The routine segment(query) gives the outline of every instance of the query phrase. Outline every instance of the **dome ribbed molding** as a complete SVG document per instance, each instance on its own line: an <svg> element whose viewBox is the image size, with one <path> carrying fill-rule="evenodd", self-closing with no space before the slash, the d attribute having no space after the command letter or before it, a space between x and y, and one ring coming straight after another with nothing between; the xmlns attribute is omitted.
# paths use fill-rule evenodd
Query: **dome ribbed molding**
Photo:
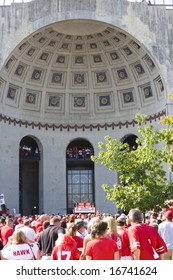
<svg viewBox="0 0 173 280"><path fill-rule="evenodd" d="M163 109L163 101L165 97L164 83L156 63L149 53L137 41L124 31L112 26L94 21L78 20L53 24L35 33L28 37L18 46L14 50L10 55L4 65L0 73L0 103L2 115L16 120L21 119L25 122L31 123L50 124L45 126L70 127L82 127L81 129L88 127L109 124L125 123L134 118L136 112L140 112L150 115L157 114Z"/></svg>

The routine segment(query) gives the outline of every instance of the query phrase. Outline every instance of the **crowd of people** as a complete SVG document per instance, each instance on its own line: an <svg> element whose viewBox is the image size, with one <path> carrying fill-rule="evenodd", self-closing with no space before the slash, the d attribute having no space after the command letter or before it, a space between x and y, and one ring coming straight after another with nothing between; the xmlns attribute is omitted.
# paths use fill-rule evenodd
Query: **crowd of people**
<svg viewBox="0 0 173 280"><path fill-rule="evenodd" d="M19 148L19 153L22 158L22 156L27 157L39 157L39 155L40 153L38 148L33 147L25 145L21 146Z"/></svg>
<svg viewBox="0 0 173 280"><path fill-rule="evenodd" d="M66 155L67 159L83 159L90 158L91 155L93 155L93 149L90 147L91 148L87 147L72 147L68 149L67 148Z"/></svg>
<svg viewBox="0 0 173 280"><path fill-rule="evenodd" d="M114 215L105 213L87 214L51 215L44 214L40 215L24 216L16 217L14 216L0 217L0 259L3 260L173 260L173 212L169 210L159 214L151 212L147 212L144 216L139 209L131 209L127 215L123 213Z"/></svg>

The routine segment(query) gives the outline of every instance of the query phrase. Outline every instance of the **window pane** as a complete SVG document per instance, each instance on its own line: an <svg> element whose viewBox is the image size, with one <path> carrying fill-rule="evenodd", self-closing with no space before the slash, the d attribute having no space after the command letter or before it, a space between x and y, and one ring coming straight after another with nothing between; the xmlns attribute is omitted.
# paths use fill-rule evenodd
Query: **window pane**
<svg viewBox="0 0 173 280"><path fill-rule="evenodd" d="M68 208L74 208L74 205L79 202L93 202L93 170L79 170L73 169L75 170L68 170L67 179L68 177L68 186L67 190L68 196Z"/></svg>

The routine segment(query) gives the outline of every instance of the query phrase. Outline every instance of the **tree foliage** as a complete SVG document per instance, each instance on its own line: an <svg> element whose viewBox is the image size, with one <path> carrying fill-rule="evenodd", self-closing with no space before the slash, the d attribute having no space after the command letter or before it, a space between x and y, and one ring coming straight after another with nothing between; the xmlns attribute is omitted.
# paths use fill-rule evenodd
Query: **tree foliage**
<svg viewBox="0 0 173 280"><path fill-rule="evenodd" d="M136 119L138 123L138 128L139 136L136 141L138 145L137 149L130 151L128 143L123 143L108 136L105 137L105 142L99 142L98 145L100 150L97 156L93 156L92 159L95 163L100 163L113 172L117 171L119 175L119 181L112 186L108 186L105 182L102 186L107 194L107 198L115 203L117 207L123 209L124 211L128 211L132 208L138 208L144 212L147 210L152 209L156 210L161 209L164 205L165 200L172 198L173 192L173 182L167 179L165 168L165 165L169 165L173 159L173 151L170 153L170 143L173 139L171 134L173 130L163 129L160 131L155 130L152 125L147 124L145 115L136 114Z"/></svg>

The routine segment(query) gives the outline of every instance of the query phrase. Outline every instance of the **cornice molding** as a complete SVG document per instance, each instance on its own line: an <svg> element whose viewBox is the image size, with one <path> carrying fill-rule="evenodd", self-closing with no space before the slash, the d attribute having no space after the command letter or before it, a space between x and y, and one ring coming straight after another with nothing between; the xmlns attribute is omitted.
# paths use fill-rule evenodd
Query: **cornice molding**
<svg viewBox="0 0 173 280"><path fill-rule="evenodd" d="M89 130L91 131L96 130L98 131L102 129L106 130L109 128L113 129L118 128L120 129L124 127L129 128L127 127L132 126L134 127L137 123L138 122L134 119L130 121L106 123L102 124L101 123L95 124L81 124L83 125L77 124L72 125L70 124L66 124L68 125L62 124L54 124L30 122L26 120L19 120L15 118L12 118L2 114L0 114L0 122L2 122L6 124L11 125L28 128L29 126L33 129L39 129L50 130L50 129L54 131L56 130L63 131L68 131L68 132L72 130L76 131L80 130L84 131ZM163 110L153 115L147 116L147 121L151 123L152 122L158 120L160 120L161 117L166 115L166 110Z"/></svg>

